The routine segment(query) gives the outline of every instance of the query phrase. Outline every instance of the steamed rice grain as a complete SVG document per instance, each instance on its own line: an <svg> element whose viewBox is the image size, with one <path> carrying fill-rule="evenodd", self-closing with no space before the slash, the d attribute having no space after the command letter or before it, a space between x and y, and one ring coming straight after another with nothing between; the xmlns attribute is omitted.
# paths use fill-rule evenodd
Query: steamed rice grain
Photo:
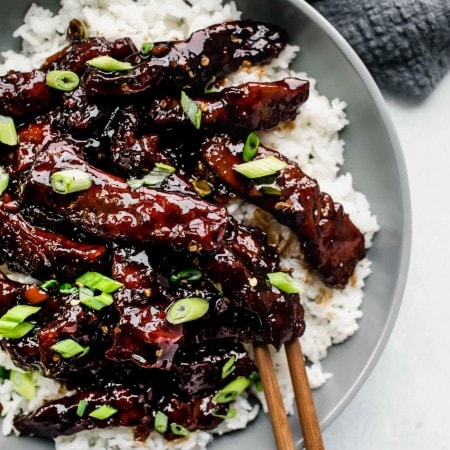
<svg viewBox="0 0 450 450"><path fill-rule="evenodd" d="M35 4L28 11L23 25L17 29L14 35L23 39L23 53L3 52L4 63L0 65L0 75L12 69L26 71L39 67L43 60L66 44L65 33L68 22L73 18L84 20L88 24L91 34L112 39L129 35L139 47L144 41L183 39L196 30L223 21L240 19L241 14L233 2L222 5L221 0L190 0L191 5L181 0L63 0L59 13L55 14ZM289 69L289 63L300 50L297 46L288 45L279 57L268 66L245 68L227 78L225 86L250 81L271 81L290 76L309 79L311 86L310 99L301 107L301 113L293 123L283 124L272 130L258 133L262 143L277 150L298 163L307 174L318 179L322 190L332 195L335 201L342 203L352 220L364 234L366 247L370 247L373 236L379 229L377 222L364 195L354 190L351 174L338 174L344 159L344 143L338 134L348 123L345 111L346 103L338 99L329 100L316 90L316 81L303 73L295 73ZM362 313L360 309L363 298L364 279L370 274L370 261L366 258L359 262L348 286L342 290L331 290L315 277L304 263L296 237L288 228L279 224L268 214L242 201L237 201L229 206L229 212L239 220L263 228L281 252L283 268L294 268L294 275L305 288L302 301L305 310L306 330L301 340L303 351L311 365L306 369L311 387L318 388L333 375L323 371L320 361L324 359L330 346L344 341L356 332ZM152 433L145 444L134 442L132 429L120 428L88 431L55 439L59 450L102 449L203 450L212 439L212 434L202 431L193 432L188 439L169 443L156 433ZM2 406L3 434L11 434L14 414L30 412L46 400L68 394L61 385L38 374L33 374L38 387L36 398L30 403L13 391L11 382L7 380L0 385L0 402ZM238 411L237 417L223 422L214 432L220 434L246 426L258 413L258 407L242 396L233 405ZM294 412L294 397L285 358L282 352L273 354L286 409L290 413ZM0 350L0 365L10 369L13 365L8 355ZM262 394L255 392L265 409L266 405Z"/></svg>

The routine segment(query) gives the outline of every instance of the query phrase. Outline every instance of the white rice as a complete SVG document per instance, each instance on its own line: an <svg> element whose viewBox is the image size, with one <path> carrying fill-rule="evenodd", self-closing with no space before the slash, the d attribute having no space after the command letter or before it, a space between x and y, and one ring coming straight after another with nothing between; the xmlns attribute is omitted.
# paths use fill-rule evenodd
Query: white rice
<svg viewBox="0 0 450 450"><path fill-rule="evenodd" d="M0 75L11 69L26 71L39 67L43 60L66 44L65 33L68 22L73 18L84 20L88 24L91 34L113 39L125 36L131 37L139 47L143 41L183 39L197 29L228 20L240 19L240 13L233 2L222 5L221 0L190 0L191 6L181 0L62 0L61 10L56 15L34 4L27 13L24 23L13 35L23 39L23 53L3 52L4 64L0 64ZM367 249L379 227L364 195L353 189L351 174L337 174L343 162L344 144L338 134L348 123L345 112L346 104L338 99L329 100L317 92L315 80L302 73L294 73L287 67L300 48L289 45L270 66L243 69L226 80L227 85L250 81L268 81L290 76L309 79L311 83L310 97L293 124L283 125L273 130L259 133L262 142L298 162L305 172L318 180L322 189L343 205L353 221L364 234ZM304 265L297 240L292 232L255 207L240 201L230 205L229 211L238 219L266 229L271 240L277 243L283 257L283 267L294 269L294 275L305 288L302 298L307 326L305 334L301 339L303 351L311 365L307 369L310 385L317 389L333 375L322 371L320 360L325 359L329 346L342 342L357 331L363 294L364 279L370 274L370 261L366 258L359 263L349 285L343 290L333 290L325 286ZM102 449L203 450L212 439L212 434L201 431L193 432L188 439L169 443L156 433L152 433L144 445L133 440L133 430L124 428L88 431L56 439L56 447L61 450ZM12 421L15 414L31 411L48 399L64 395L64 389L56 382L34 374L38 389L36 398L28 402L13 391L11 382L7 380L0 386L0 402L3 407L3 434L9 434L13 430ZM234 406L238 411L237 417L223 422L215 432L219 434L244 427L258 415L258 407L253 406L244 398L239 398ZM285 357L282 351L273 355L287 412L293 413L293 394ZM13 367L9 356L0 351L0 365L9 368ZM258 394L265 410L266 406L262 394Z"/></svg>

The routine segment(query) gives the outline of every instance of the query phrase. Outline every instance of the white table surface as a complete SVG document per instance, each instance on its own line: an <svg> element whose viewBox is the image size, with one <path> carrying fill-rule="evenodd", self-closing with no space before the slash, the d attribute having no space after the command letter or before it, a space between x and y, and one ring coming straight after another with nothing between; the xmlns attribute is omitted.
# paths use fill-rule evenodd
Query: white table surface
<svg viewBox="0 0 450 450"><path fill-rule="evenodd" d="M450 298L448 284L450 275L450 72L428 98L420 103L403 101L395 97L386 95L387 104L402 144L408 172L412 200L413 234L412 252L408 279L401 309L391 337L378 363L366 382L348 407L324 433L325 446L327 450L437 450L450 449Z"/></svg>

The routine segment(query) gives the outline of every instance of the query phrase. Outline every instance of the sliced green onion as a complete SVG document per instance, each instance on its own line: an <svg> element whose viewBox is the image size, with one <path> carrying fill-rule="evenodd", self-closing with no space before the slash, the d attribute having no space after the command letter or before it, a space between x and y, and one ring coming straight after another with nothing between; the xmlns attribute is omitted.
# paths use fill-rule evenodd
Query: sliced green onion
<svg viewBox="0 0 450 450"><path fill-rule="evenodd" d="M137 189L143 186L144 184L144 183L143 179L131 179L127 181L127 184L133 189Z"/></svg>
<svg viewBox="0 0 450 450"><path fill-rule="evenodd" d="M104 420L110 418L110 417L118 412L118 410L114 408L107 405L102 405L104 406L99 407L89 414L89 416L100 420Z"/></svg>
<svg viewBox="0 0 450 450"><path fill-rule="evenodd" d="M94 291L84 286L81 286L79 289L78 294L79 292L79 300L81 301L94 296Z"/></svg>
<svg viewBox="0 0 450 450"><path fill-rule="evenodd" d="M185 280L186 281L196 281L201 279L202 277L202 272L196 269L184 269L170 276L169 280L174 283Z"/></svg>
<svg viewBox="0 0 450 450"><path fill-rule="evenodd" d="M204 93L209 93L214 92L213 87L214 84L216 80L216 76L213 75L210 79L206 84L204 89Z"/></svg>
<svg viewBox="0 0 450 450"><path fill-rule="evenodd" d="M90 347L84 347L79 344L75 341L69 338L61 341L51 347L51 349L59 354L66 359L71 358L75 356L83 356L88 353Z"/></svg>
<svg viewBox="0 0 450 450"><path fill-rule="evenodd" d="M31 400L35 397L36 393L36 389L34 380L31 373L22 373L11 369L10 378L14 391L15 391L27 400Z"/></svg>
<svg viewBox="0 0 450 450"><path fill-rule="evenodd" d="M282 192L281 191L277 186L271 185L260 185L259 188L261 191L267 194L271 195L275 195L280 196Z"/></svg>
<svg viewBox="0 0 450 450"><path fill-rule="evenodd" d="M258 372L253 372L248 378L254 383L255 387L258 392L262 392L263 390L263 386L261 381L260 376Z"/></svg>
<svg viewBox="0 0 450 450"><path fill-rule="evenodd" d="M88 404L86 400L80 400L77 407L76 413L79 417L83 417L84 415Z"/></svg>
<svg viewBox="0 0 450 450"><path fill-rule="evenodd" d="M142 178L145 185L156 185L161 183L173 173L176 169L173 167L166 164L160 163L156 163L155 166L151 172Z"/></svg>
<svg viewBox="0 0 450 450"><path fill-rule="evenodd" d="M0 319L0 333L6 330L12 330L18 325L25 321L25 319L39 311L41 307L30 306L26 305L17 305L6 312Z"/></svg>
<svg viewBox="0 0 450 450"><path fill-rule="evenodd" d="M46 290L46 291L51 290L59 285L58 281L53 279L54 280L49 280L43 283L39 286L40 288Z"/></svg>
<svg viewBox="0 0 450 450"><path fill-rule="evenodd" d="M10 371L5 368L6 367L0 366L0 380L4 380L9 378L10 374Z"/></svg>
<svg viewBox="0 0 450 450"><path fill-rule="evenodd" d="M0 166L0 195L2 195L4 191L8 188L10 178L9 174L4 168Z"/></svg>
<svg viewBox="0 0 450 450"><path fill-rule="evenodd" d="M91 289L96 289L102 292L107 293L112 293L119 289L123 284L97 272L87 272L75 280L81 286L85 286Z"/></svg>
<svg viewBox="0 0 450 450"><path fill-rule="evenodd" d="M144 185L149 185L153 186L161 183L173 173L176 169L173 167L166 164L160 163L156 163L152 171L142 178L140 179L132 179L128 181L128 185L133 189L136 189Z"/></svg>
<svg viewBox="0 0 450 450"><path fill-rule="evenodd" d="M79 288L69 283L65 283L61 285L59 289L59 292L63 294L74 294L78 292L79 290Z"/></svg>
<svg viewBox="0 0 450 450"><path fill-rule="evenodd" d="M243 152L243 160L246 162L253 160L258 150L260 141L258 136L253 132L251 132L248 136L244 145Z"/></svg>
<svg viewBox="0 0 450 450"><path fill-rule="evenodd" d="M168 322L172 324L178 324L196 320L202 317L207 313L209 306L208 301L202 298L196 297L189 298L184 298L179 300L175 302L168 308L166 316Z"/></svg>
<svg viewBox="0 0 450 450"><path fill-rule="evenodd" d="M67 92L72 91L79 86L80 80L77 74L71 71L54 70L46 73L46 84L51 88Z"/></svg>
<svg viewBox="0 0 450 450"><path fill-rule="evenodd" d="M100 295L96 296L88 297L81 300L81 303L93 309L98 311L102 309L107 306L110 306L113 302L113 298L111 294L106 293L102 292Z"/></svg>
<svg viewBox="0 0 450 450"><path fill-rule="evenodd" d="M235 418L237 415L237 410L234 408L230 408L225 416L217 413L213 411L211 413L212 416L224 419L225 420Z"/></svg>
<svg viewBox="0 0 450 450"><path fill-rule="evenodd" d="M0 337L5 338L14 339L18 339L23 337L31 331L31 330L36 326L28 322L23 322L14 327L13 329L9 330L4 329L0 330Z"/></svg>
<svg viewBox="0 0 450 450"><path fill-rule="evenodd" d="M230 375L235 369L236 356L232 356L224 365L222 368L222 379L223 379Z"/></svg>
<svg viewBox="0 0 450 450"><path fill-rule="evenodd" d="M221 390L212 398L215 403L229 403L241 394L247 389L250 384L250 380L246 378L242 377L238 377L227 385Z"/></svg>
<svg viewBox="0 0 450 450"><path fill-rule="evenodd" d="M154 47L154 43L150 42L144 42L141 47L141 53L144 55L148 55Z"/></svg>
<svg viewBox="0 0 450 450"><path fill-rule="evenodd" d="M190 431L186 428L176 423L171 423L170 426L170 428L173 434L179 436L188 436L190 435Z"/></svg>
<svg viewBox="0 0 450 450"><path fill-rule="evenodd" d="M6 116L0 115L0 143L11 146L14 146L18 144L18 137L16 129L13 118Z"/></svg>
<svg viewBox="0 0 450 450"><path fill-rule="evenodd" d="M196 129L200 129L201 124L202 112L198 105L183 91L181 91L181 95L180 104L184 112L189 119L193 124Z"/></svg>
<svg viewBox="0 0 450 450"><path fill-rule="evenodd" d="M123 62L115 59L109 56L99 56L86 62L88 64L104 71L111 71L109 72L118 71L127 71L132 69L132 64L128 62Z"/></svg>
<svg viewBox="0 0 450 450"><path fill-rule="evenodd" d="M165 413L158 411L155 416L154 426L155 430L156 431L161 434L163 434L167 431L168 427L168 417Z"/></svg>
<svg viewBox="0 0 450 450"><path fill-rule="evenodd" d="M208 182L205 180L194 180L193 179L192 184L201 197L205 197L210 194L213 190L213 186Z"/></svg>
<svg viewBox="0 0 450 450"><path fill-rule="evenodd" d="M246 177L251 179L258 178L274 174L279 171L283 169L286 165L286 163L273 156L269 156L254 160L240 164L234 166L233 169Z"/></svg>
<svg viewBox="0 0 450 450"><path fill-rule="evenodd" d="M89 189L92 185L92 181L91 176L87 173L81 170L77 169L70 169L61 171L52 174L50 179L52 187L54 191L60 194L68 194L77 192Z"/></svg>
<svg viewBox="0 0 450 450"><path fill-rule="evenodd" d="M296 280L290 275L284 272L274 272L267 274L270 283L281 291L290 294L303 292L302 288Z"/></svg>

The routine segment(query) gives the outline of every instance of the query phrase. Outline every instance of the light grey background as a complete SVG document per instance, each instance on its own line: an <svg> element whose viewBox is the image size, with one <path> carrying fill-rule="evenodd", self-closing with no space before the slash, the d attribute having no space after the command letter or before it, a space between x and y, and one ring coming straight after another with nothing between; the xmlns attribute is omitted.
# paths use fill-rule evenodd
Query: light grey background
<svg viewBox="0 0 450 450"><path fill-rule="evenodd" d="M450 195L450 72L426 101L417 104L403 101L392 96L386 95L387 104L401 141L409 175L412 205L413 229L413 241L409 275L403 301L397 321L390 339L377 365L360 391L341 415L324 433L325 442L327 450L445 450L450 449L450 324L450 298L448 284L450 277L450 210L448 203Z"/></svg>

